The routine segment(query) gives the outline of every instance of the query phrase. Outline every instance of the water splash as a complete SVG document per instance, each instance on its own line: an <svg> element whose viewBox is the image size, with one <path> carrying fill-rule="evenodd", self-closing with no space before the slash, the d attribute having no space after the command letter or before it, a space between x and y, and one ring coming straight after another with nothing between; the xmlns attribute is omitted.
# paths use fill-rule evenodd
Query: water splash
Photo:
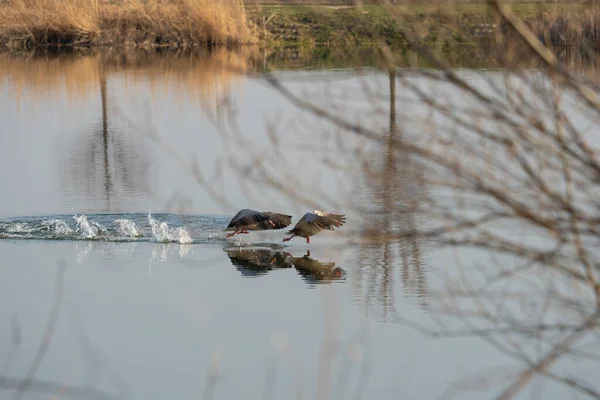
<svg viewBox="0 0 600 400"><path fill-rule="evenodd" d="M31 229L28 224L24 223L16 223L12 225L11 225L6 228L6 231L10 233L27 233L31 231Z"/></svg>
<svg viewBox="0 0 600 400"><path fill-rule="evenodd" d="M151 227L152 231L152 235L155 241L165 243L172 242L176 242L182 244L189 244L194 243L188 232L185 228L181 227L171 230L166 222L159 222L152 217L151 212L148 212L148 222Z"/></svg>
<svg viewBox="0 0 600 400"><path fill-rule="evenodd" d="M54 215L17 217L6 219L0 219L0 239L23 240L62 240L85 241L89 240L111 242L141 242L176 243L186 246L190 244L210 242L221 242L225 240L220 233L229 220L227 217L215 216L162 214L140 213L119 214Z"/></svg>
<svg viewBox="0 0 600 400"><path fill-rule="evenodd" d="M193 241L189 234L185 228L180 227L176 229L176 235L180 244L191 244Z"/></svg>
<svg viewBox="0 0 600 400"><path fill-rule="evenodd" d="M15 222L0 222L0 238L23 239L27 239L43 237L54 238L63 238L73 233L73 231L64 220L53 218L55 219L44 220L38 223L21 221Z"/></svg>
<svg viewBox="0 0 600 400"><path fill-rule="evenodd" d="M79 216L73 216L77 224L76 232L80 234L83 238L90 239L94 239L99 237L99 235L104 235L107 233L107 229L100 224L94 221L89 221L86 215Z"/></svg>
<svg viewBox="0 0 600 400"><path fill-rule="evenodd" d="M212 232L208 232L207 238L209 239L216 238L218 239L223 238L223 233L220 231L214 231Z"/></svg>
<svg viewBox="0 0 600 400"><path fill-rule="evenodd" d="M121 236L126 237L139 237L143 236L136 226L134 222L128 219L118 219L113 222L119 225L118 231Z"/></svg>
<svg viewBox="0 0 600 400"><path fill-rule="evenodd" d="M42 221L42 226L51 232L55 235L60 236L66 236L73 233L73 229L68 225L66 221L59 219L53 219L49 220Z"/></svg>
<svg viewBox="0 0 600 400"><path fill-rule="evenodd" d="M152 235L156 242L168 242L168 224L165 222L160 223L152 217L151 212L149 212L147 218L150 226L152 230Z"/></svg>

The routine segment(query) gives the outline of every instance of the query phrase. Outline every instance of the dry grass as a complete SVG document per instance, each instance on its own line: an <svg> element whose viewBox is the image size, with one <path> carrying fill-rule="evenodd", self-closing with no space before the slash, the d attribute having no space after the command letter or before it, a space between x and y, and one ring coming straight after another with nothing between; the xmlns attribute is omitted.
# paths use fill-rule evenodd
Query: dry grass
<svg viewBox="0 0 600 400"><path fill-rule="evenodd" d="M97 0L71 0L67 1L53 0L13 0L0 6L0 38L4 44L15 44L52 43L59 44L70 43L77 44L90 42L99 33L99 5Z"/></svg>
<svg viewBox="0 0 600 400"><path fill-rule="evenodd" d="M67 45L130 45L144 47L166 46L173 47L183 47L240 44L254 41L254 33L247 19L244 5L238 0L121 0L111 3L94 0L10 0L0 5L0 44L12 48L30 48L40 46Z"/></svg>
<svg viewBox="0 0 600 400"><path fill-rule="evenodd" d="M590 9L573 12L545 12L539 15L534 19L530 21L530 25L533 31L539 36L541 40L549 45L556 46L580 46L583 48L600 48L600 9L596 8L590 8Z"/></svg>

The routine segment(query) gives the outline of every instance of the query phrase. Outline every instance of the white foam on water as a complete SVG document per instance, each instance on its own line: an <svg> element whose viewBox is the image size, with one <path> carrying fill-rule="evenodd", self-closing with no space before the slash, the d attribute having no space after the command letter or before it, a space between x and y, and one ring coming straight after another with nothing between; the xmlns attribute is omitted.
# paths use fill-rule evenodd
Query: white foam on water
<svg viewBox="0 0 600 400"><path fill-rule="evenodd" d="M118 230L120 235L126 237L138 237L142 236L141 232L138 229L133 221L126 219L118 219L113 221L119 225Z"/></svg>
<svg viewBox="0 0 600 400"><path fill-rule="evenodd" d="M225 234L223 232L219 231L215 231L213 232L209 232L207 238L210 239L217 238L221 238L225 237Z"/></svg>
<svg viewBox="0 0 600 400"><path fill-rule="evenodd" d="M59 219L51 219L42 221L42 226L52 231L55 235L65 236L72 233L73 229L68 225L66 221Z"/></svg>
<svg viewBox="0 0 600 400"><path fill-rule="evenodd" d="M94 221L89 221L86 215L72 217L76 220L77 225L76 232L81 234L82 238L92 239L93 238L97 238L99 234L103 234L107 232L106 228L105 228L100 224Z"/></svg>
<svg viewBox="0 0 600 400"><path fill-rule="evenodd" d="M255 241L254 241L250 238L242 238L241 236L236 238L234 235L233 239L234 245L237 246L247 246L256 243Z"/></svg>
<svg viewBox="0 0 600 400"><path fill-rule="evenodd" d="M185 228L180 227L176 229L176 235L178 239L177 241L181 244L191 244L193 241L189 234Z"/></svg>
<svg viewBox="0 0 600 400"><path fill-rule="evenodd" d="M233 242L237 246L247 246L259 243L262 244L267 244L277 246L284 246L285 242L282 242L282 239L290 235L285 235L284 231L278 230L269 230L267 231L252 231L248 234L237 234L232 237L225 239Z"/></svg>
<svg viewBox="0 0 600 400"><path fill-rule="evenodd" d="M19 239L23 238L23 235L19 233L3 233L2 236L3 238L12 239Z"/></svg>
<svg viewBox="0 0 600 400"><path fill-rule="evenodd" d="M16 223L9 225L6 230L7 232L14 233L26 233L31 231L32 229L28 224L24 223Z"/></svg>
<svg viewBox="0 0 600 400"><path fill-rule="evenodd" d="M22 239L45 237L46 235L55 236L60 236L65 237L72 233L73 229L69 227L67 223L60 219L49 219L38 222L22 222L0 223L0 227L3 231L2 236L5 238L16 238L14 239L24 238Z"/></svg>
<svg viewBox="0 0 600 400"><path fill-rule="evenodd" d="M166 222L160 222L160 223L151 216L151 211L148 214L148 221L152 229L152 234L155 241L163 243L174 242L182 244L191 244L193 241L188 232L185 228L179 227L175 229L170 229Z"/></svg>
<svg viewBox="0 0 600 400"><path fill-rule="evenodd" d="M150 211L148 214L148 222L151 227L154 240L158 242L168 242L168 225L164 222L160 223L152 217Z"/></svg>

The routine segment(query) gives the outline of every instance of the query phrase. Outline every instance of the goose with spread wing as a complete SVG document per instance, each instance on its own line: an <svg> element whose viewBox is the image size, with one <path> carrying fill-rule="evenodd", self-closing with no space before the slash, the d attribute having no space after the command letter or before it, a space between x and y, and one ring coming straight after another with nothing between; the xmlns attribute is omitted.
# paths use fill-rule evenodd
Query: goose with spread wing
<svg viewBox="0 0 600 400"><path fill-rule="evenodd" d="M282 229L290 225L292 216L279 213L269 212L261 212L250 209L242 209L233 217L224 232L233 231L225 236L228 238L236 234L247 234L251 231L272 230Z"/></svg>
<svg viewBox="0 0 600 400"><path fill-rule="evenodd" d="M307 212L297 223L294 228L286 233L293 235L288 238L284 238L283 241L288 241L297 236L306 238L307 243L310 243L310 236L313 236L324 230L333 230L342 226L346 221L345 215L329 213L318 210L314 210L313 212Z"/></svg>

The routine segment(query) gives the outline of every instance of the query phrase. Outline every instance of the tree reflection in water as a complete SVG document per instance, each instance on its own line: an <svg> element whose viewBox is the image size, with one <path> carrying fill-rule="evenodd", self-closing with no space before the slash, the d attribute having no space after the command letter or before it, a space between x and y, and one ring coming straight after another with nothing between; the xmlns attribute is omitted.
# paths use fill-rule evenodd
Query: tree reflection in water
<svg viewBox="0 0 600 400"><path fill-rule="evenodd" d="M102 212L114 212L123 210L124 202L136 195L148 195L152 193L150 180L152 171L151 160L147 140L129 131L115 118L111 117L111 110L117 110L110 107L109 85L107 68L101 67L99 74L99 80L101 107L101 122L87 132L79 132L74 139L75 145L68 157L69 168L62 170L68 174L67 182L63 180L67 190L84 192L80 194L95 202L99 199L103 199Z"/></svg>
<svg viewBox="0 0 600 400"><path fill-rule="evenodd" d="M396 144L400 141L409 139L397 121L396 108L396 95L397 85L395 73L392 68L389 73L389 130L384 144L373 146L366 157L368 161L362 164L362 174L357 191L368 206L360 206L365 217L363 235L365 240L360 244L356 285L357 290L363 290L362 286L366 286L365 302L381 312L384 321L396 315L395 280L395 271L400 271L404 294L408 298L417 297L422 307L427 307L427 284L426 275L423 270L421 248L423 239L418 234L418 224L421 222L417 214L419 201L424 199L426 187L424 169L409 151L397 148ZM371 304L376 298L378 305Z"/></svg>

